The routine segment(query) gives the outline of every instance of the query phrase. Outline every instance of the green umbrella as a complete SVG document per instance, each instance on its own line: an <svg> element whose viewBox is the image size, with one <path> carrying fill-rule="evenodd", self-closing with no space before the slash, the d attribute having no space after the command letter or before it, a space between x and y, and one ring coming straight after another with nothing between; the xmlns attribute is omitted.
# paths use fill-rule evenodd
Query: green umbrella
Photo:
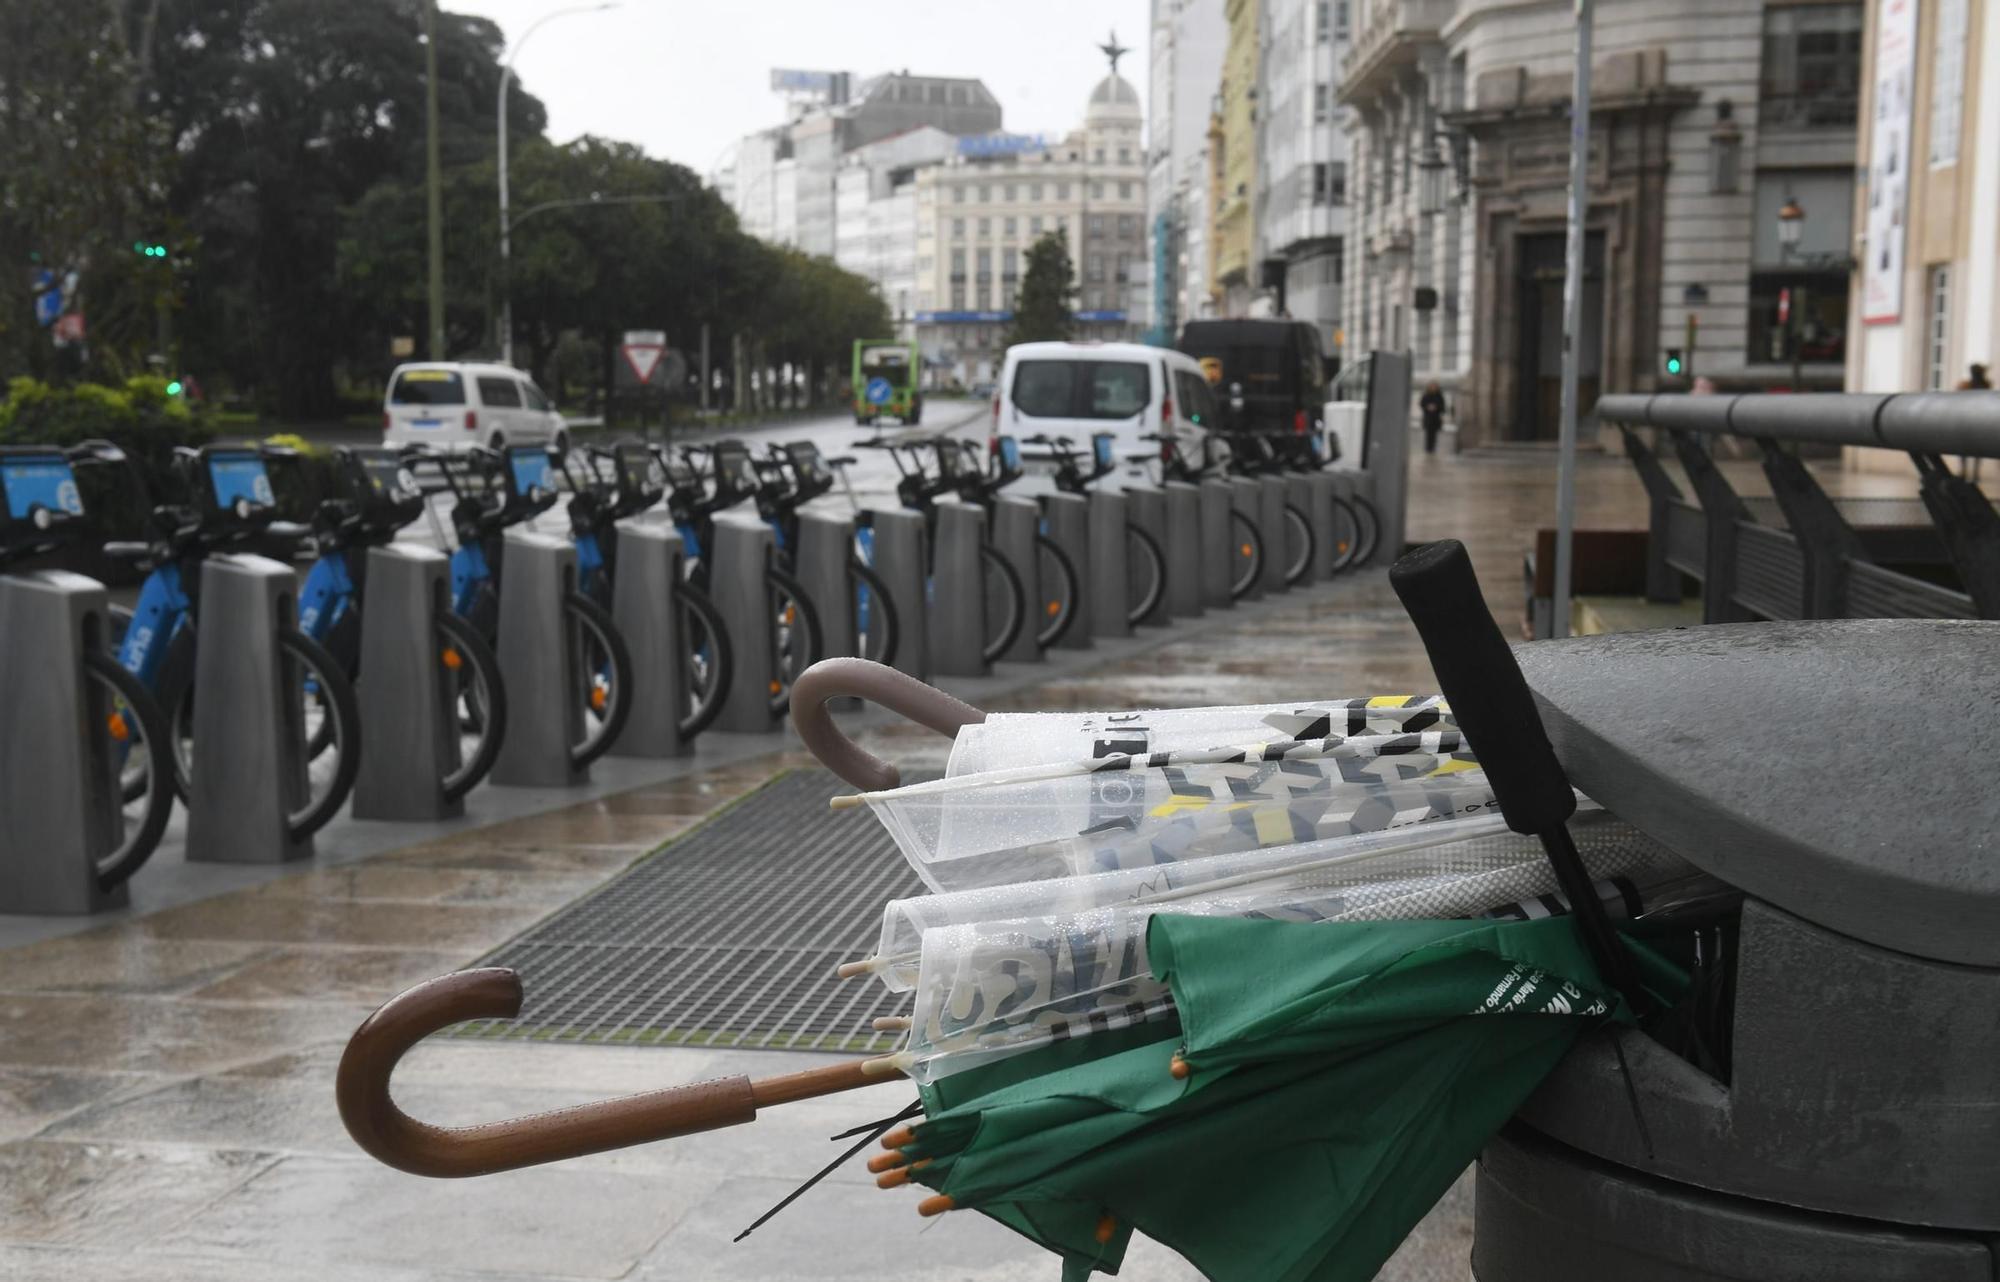
<svg viewBox="0 0 2000 1282"><path fill-rule="evenodd" d="M1149 926L1148 950L1179 1011L1180 1025L1125 1030L1121 1042L1056 1048L924 1086L925 1123L893 1136L911 1179L940 1192L924 1209L977 1208L1062 1255L1067 1279L1116 1270L1133 1228L1174 1247L1214 1279L1365 1281L1586 1028L1630 1017L1566 917L1507 923L1427 920L1316 924L1158 915ZM1683 979L1658 951L1637 948L1649 990L1670 997Z"/></svg>

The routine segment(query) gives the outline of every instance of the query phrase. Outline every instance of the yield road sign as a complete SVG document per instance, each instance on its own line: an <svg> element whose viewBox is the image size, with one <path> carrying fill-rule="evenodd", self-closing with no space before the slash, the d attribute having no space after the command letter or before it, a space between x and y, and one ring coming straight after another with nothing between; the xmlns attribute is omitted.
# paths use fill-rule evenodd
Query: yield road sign
<svg viewBox="0 0 2000 1282"><path fill-rule="evenodd" d="M650 384L666 350L666 335L660 331L626 331L620 351L639 384L644 385Z"/></svg>

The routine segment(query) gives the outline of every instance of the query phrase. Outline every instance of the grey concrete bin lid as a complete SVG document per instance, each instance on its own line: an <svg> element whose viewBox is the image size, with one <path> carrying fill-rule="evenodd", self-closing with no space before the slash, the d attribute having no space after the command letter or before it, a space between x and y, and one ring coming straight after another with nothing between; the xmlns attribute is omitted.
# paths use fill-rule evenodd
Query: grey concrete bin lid
<svg viewBox="0 0 2000 1282"><path fill-rule="evenodd" d="M1563 765L1577 788L1704 870L1805 919L1884 948L1947 962L2000 967L2000 623L1935 620L1863 620L1710 626L1534 643L1515 650Z"/></svg>

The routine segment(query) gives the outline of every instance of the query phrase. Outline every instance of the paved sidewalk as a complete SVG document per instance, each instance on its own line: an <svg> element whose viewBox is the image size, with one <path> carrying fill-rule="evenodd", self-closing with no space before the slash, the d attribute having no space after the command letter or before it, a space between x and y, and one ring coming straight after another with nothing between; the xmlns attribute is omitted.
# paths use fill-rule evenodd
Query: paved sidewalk
<svg viewBox="0 0 2000 1282"><path fill-rule="evenodd" d="M828 1135L902 1107L910 1093L903 1083L772 1110L748 1127L486 1179L444 1183L399 1175L362 1156L345 1136L333 1107L332 1070L349 1031L387 995L480 956L804 756L779 751L335 866L301 867L254 885L69 935L0 950L0 1279L99 1278L265 1282L271 1279L877 1279L894 1274L985 1282L1054 1278L1054 1259L972 1213L920 1221L911 1194L878 1192L857 1160L740 1246L729 1238L835 1152ZM1423 691L1432 684L1421 649L1379 570L1089 669L1041 682L991 705L1027 709L1246 703L1295 696ZM421 1047L398 1074L398 1099L412 1114L444 1124L487 1120L726 1073L786 1073L825 1059L795 1054L452 1042ZM1553 511L1551 454L1416 459L1411 536L1466 538L1495 611L1509 624L1520 613L1519 558L1530 531ZM1463 1179L1381 1276L1394 1282L1466 1279L1471 1195ZM1645 502L1628 464L1585 459L1579 525L1641 526ZM874 729L864 739L905 762L942 762L945 740L907 727ZM1170 1251L1145 1243L1134 1249L1125 1276L1144 1280L1194 1277Z"/></svg>

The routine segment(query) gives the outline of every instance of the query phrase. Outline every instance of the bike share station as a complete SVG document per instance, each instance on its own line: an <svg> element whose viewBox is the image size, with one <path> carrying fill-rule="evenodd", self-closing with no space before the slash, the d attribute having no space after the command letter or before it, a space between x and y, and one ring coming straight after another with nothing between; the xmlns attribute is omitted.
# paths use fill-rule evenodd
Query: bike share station
<svg viewBox="0 0 2000 1282"><path fill-rule="evenodd" d="M759 457L732 441L671 451L638 443L570 451L343 447L318 467L299 521L280 520L279 492L297 489L307 461L274 446L212 446L179 454L161 495L115 447L9 448L0 621L7 706L33 709L0 735L0 786L7 802L0 909L22 941L75 930L97 912L159 908L269 878L303 858L331 865L770 751L788 742L789 683L817 658L858 654L983 697L1164 644L1245 601L1313 587L1341 572L1386 563L1399 547L1408 368L1384 355L1362 456L1330 468L1311 438L1218 462L1174 463L1149 483L1114 485L1104 478L1133 469L1092 441L1075 448L1056 491L1035 497L1003 491L1022 474L1018 442L906 436L892 447L906 476L896 506L839 504L847 464L801 442ZM78 547L144 574L130 611L97 580L44 565ZM103 492L150 514L144 541L110 542L88 522L83 495ZM1370 547L1330 535L1334 499L1351 515L1369 502Z"/></svg>

